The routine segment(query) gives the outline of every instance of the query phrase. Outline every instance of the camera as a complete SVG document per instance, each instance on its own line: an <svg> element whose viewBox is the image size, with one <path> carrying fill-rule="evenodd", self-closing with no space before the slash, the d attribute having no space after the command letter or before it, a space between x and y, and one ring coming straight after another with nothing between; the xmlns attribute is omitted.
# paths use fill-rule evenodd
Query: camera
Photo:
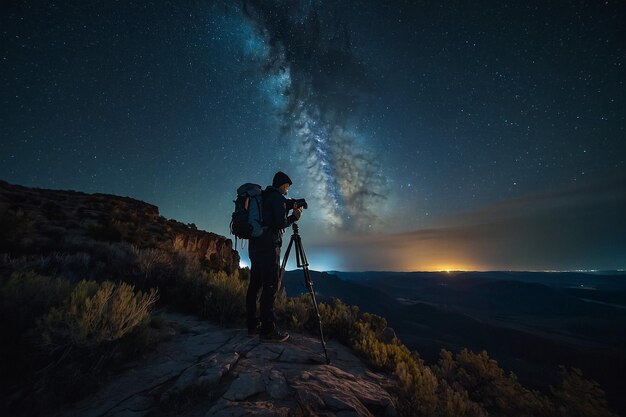
<svg viewBox="0 0 626 417"><path fill-rule="evenodd" d="M295 206L304 208L302 209L307 209L308 205L305 199L303 198L301 199L291 199L287 200L288 202L288 208L293 210Z"/></svg>

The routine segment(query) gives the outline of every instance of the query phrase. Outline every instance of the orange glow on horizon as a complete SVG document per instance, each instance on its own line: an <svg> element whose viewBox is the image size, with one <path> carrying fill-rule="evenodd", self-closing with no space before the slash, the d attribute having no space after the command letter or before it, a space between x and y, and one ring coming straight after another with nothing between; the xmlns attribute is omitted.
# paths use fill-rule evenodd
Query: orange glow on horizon
<svg viewBox="0 0 626 417"><path fill-rule="evenodd" d="M448 273L455 272L462 272L479 271L483 269L468 262L452 262L445 262L433 264L432 263L426 264L419 264L416 262L414 262L409 265L405 265L405 271L416 272L444 272Z"/></svg>
<svg viewBox="0 0 626 417"><path fill-rule="evenodd" d="M430 240L426 242L416 242L405 247L400 247L389 254L392 256L387 256L385 260L387 264L396 265L406 272L450 272L457 271L461 272L470 271L479 271L484 269L485 265L480 265L473 256L473 252L468 249L449 244L444 245L439 242Z"/></svg>
<svg viewBox="0 0 626 417"><path fill-rule="evenodd" d="M448 273L455 272L461 272L474 271L477 269L466 266L466 265L453 264L451 265L440 265L436 266L431 269L425 270L428 272L444 272Z"/></svg>

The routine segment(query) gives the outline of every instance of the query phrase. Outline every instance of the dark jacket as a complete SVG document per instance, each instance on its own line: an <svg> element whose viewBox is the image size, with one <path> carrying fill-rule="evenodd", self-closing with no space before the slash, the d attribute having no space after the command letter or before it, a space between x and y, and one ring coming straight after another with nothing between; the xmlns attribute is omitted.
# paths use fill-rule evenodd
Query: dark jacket
<svg viewBox="0 0 626 417"><path fill-rule="evenodd" d="M289 227L296 219L293 215L287 216L289 210L287 206L288 200L281 194L279 189L270 185L266 187L262 194L263 224L266 228L263 234L257 238L250 239L250 253L257 252L273 251L278 247L280 248L282 244L282 237L285 228Z"/></svg>

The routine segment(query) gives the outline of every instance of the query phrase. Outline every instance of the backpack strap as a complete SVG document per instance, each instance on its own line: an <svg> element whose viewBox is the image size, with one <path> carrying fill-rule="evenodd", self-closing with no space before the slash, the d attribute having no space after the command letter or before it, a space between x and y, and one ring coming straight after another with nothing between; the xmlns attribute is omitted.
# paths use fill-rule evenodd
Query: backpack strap
<svg viewBox="0 0 626 417"><path fill-rule="evenodd" d="M258 196L254 196L250 198L254 198L256 202L259 212L259 217L261 225L263 225L263 208L258 198Z"/></svg>

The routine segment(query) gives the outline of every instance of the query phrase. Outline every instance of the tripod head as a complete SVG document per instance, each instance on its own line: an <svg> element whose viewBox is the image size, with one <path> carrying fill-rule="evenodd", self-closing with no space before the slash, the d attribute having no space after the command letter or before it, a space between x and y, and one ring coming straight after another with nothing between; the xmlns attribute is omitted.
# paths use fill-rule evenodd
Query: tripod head
<svg viewBox="0 0 626 417"><path fill-rule="evenodd" d="M293 223L292 224L292 230L294 235L299 235L299 227L297 223L295 222Z"/></svg>

